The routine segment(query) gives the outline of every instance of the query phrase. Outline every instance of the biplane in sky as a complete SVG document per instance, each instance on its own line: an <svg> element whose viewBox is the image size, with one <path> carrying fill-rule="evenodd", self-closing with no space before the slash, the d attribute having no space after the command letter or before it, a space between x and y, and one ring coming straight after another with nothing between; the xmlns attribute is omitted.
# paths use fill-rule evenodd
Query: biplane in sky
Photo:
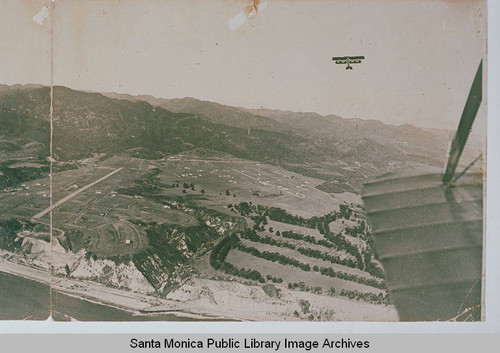
<svg viewBox="0 0 500 353"><path fill-rule="evenodd" d="M368 219L371 225L378 257L384 268L387 289L402 321L459 321L480 320L482 308L483 228L483 174L467 172L472 164L480 159L482 154L461 171L455 172L482 99L482 65L481 61L468 96L456 134L451 144L447 163L443 173L423 173L406 171L380 177L364 185L362 195Z"/></svg>
<svg viewBox="0 0 500 353"><path fill-rule="evenodd" d="M354 68L349 64L357 64L362 63L360 62L366 58L363 56L345 56L343 57L333 57L332 60L337 64L346 64L346 70L351 70Z"/></svg>

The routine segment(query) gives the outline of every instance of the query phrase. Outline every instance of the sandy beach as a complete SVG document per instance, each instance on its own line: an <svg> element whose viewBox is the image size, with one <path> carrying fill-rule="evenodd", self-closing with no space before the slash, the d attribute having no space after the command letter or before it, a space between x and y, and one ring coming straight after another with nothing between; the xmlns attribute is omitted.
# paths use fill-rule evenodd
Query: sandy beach
<svg viewBox="0 0 500 353"><path fill-rule="evenodd" d="M311 311L328 321L397 321L398 317L394 308L390 306L378 305L348 300L341 298L317 295L296 291L290 291L283 287L279 298L271 297L264 292L260 286L252 286L234 282L220 281L195 277L188 280L179 288L169 293L166 299L153 296L120 289L107 287L94 282L54 276L51 278L48 272L8 261L0 258L0 271L50 285L55 290L70 296L119 309L124 310L136 315L153 315L170 314L180 317L205 320L264 321L297 321L305 318L295 316L294 312L301 309L299 303L305 299L311 302Z"/></svg>
<svg viewBox="0 0 500 353"><path fill-rule="evenodd" d="M182 305L174 301L162 299L133 292L107 287L90 281L76 280L54 276L51 278L49 272L11 262L4 259L0 259L0 271L27 279L50 285L53 289L70 296L96 303L101 304L130 312L134 314L146 314L153 307L158 306L162 306L162 313L169 313L179 316L206 319L205 315L189 313L187 305Z"/></svg>

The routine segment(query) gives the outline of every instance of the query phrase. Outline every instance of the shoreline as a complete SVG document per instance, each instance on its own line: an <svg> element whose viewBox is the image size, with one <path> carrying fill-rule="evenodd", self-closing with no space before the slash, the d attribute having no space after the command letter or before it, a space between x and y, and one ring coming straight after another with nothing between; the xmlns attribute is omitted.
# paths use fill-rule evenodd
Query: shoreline
<svg viewBox="0 0 500 353"><path fill-rule="evenodd" d="M12 262L4 259L0 259L0 272L19 277L47 285L52 289L70 297L89 302L93 304L100 305L127 312L133 316L147 317L148 316L171 315L175 317L184 318L199 319L199 321L220 320L228 320L229 318L217 316L210 313L196 313L190 312L186 306L171 300L163 299L147 295L104 286L100 284L84 280L77 280L68 278L64 278L55 276L51 278L49 272L39 269ZM154 306L171 307L171 310L165 309L158 311L153 310Z"/></svg>
<svg viewBox="0 0 500 353"><path fill-rule="evenodd" d="M167 299L149 295L106 286L89 280L50 276L48 271L9 261L0 257L0 271L47 285L57 292L73 298L127 313L131 318L111 320L116 322L155 321L175 322L180 321L269 321L303 321L306 317L296 317L292 309L300 310L299 302L309 300L319 315L327 315L329 310L333 316L325 321L398 321L397 313L393 307L377 305L340 298L314 295L307 292L285 291L280 299L269 296L259 287L249 287L237 282L214 281L206 278L194 277L182 287L170 293L171 298ZM200 289L213 291L212 296L200 296L194 292ZM74 319L85 322L108 321L96 319L90 316L85 320ZM259 305L261 310L255 311L248 304ZM163 315L173 317L155 320ZM71 318L71 310L66 314ZM213 298L214 292L217 297L217 301ZM150 316L151 320L144 319Z"/></svg>

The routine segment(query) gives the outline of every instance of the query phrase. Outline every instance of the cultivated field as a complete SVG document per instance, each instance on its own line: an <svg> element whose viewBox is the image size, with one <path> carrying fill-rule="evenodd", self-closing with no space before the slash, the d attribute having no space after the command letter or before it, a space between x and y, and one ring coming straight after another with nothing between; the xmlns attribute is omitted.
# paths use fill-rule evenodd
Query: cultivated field
<svg viewBox="0 0 500 353"><path fill-rule="evenodd" d="M383 290L349 281L325 276L313 271L304 271L295 267L276 263L259 258L238 250L232 250L227 257L227 261L235 266L257 270L265 276L267 274L284 279L284 283L296 283L303 282L306 286L315 287L321 287L325 292L332 288L338 291L344 289L353 291L357 290L361 292L377 294L383 292Z"/></svg>
<svg viewBox="0 0 500 353"><path fill-rule="evenodd" d="M291 213L307 217L318 215L336 210L342 201L314 187L323 182L318 179L303 176L277 167L262 163L239 159L232 156L215 153L208 156L203 155L202 151L196 150L186 154L180 154L167 158L161 162L162 176L162 181L167 183L178 180L182 183L194 183L197 195L202 188L206 191L205 196L209 199L201 203L208 206L233 204L245 201L251 201L257 204L285 208ZM187 191L192 194L192 189Z"/></svg>
<svg viewBox="0 0 500 353"><path fill-rule="evenodd" d="M303 263L310 264L311 267L315 266L322 267L331 267L337 271L340 271L359 276L367 278L375 278L368 273L359 269L332 263L331 262L313 258L313 257L306 256L295 250L290 249L285 247L281 247L250 241L246 239L242 239L241 241L244 245L258 249L260 251L276 252L288 257L295 259ZM335 252L326 247L324 251L330 254L335 254ZM305 247L310 248L314 248L310 244Z"/></svg>

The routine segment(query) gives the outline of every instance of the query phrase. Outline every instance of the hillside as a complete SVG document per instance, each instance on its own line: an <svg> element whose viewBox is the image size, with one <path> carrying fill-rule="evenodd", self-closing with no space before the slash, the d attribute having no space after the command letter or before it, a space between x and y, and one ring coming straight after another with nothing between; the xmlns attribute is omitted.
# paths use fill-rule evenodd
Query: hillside
<svg viewBox="0 0 500 353"><path fill-rule="evenodd" d="M245 128L263 129L305 136L312 139L320 139L333 143L340 148L350 149L348 145L360 140L366 139L395 148L400 152L430 157L436 162L445 159L447 145L451 132L444 130L419 128L408 124L398 125L389 125L375 120L347 119L334 115L323 116L312 112L296 112L268 109L252 109L233 107L212 102L199 100L191 97L175 99L158 98L150 96L134 96L125 94L105 93L104 95L114 98L136 101L143 100L155 106L162 107L170 111L202 115L213 122Z"/></svg>
<svg viewBox="0 0 500 353"><path fill-rule="evenodd" d="M288 135L270 130L254 130L249 134L247 129L214 123L201 116L188 113L176 113L156 107L142 101L134 102L123 100L111 99L100 94L75 91L64 87L54 87L54 142L56 159L66 160L85 157L95 153L112 153L132 148L141 147L167 154L175 153L200 147L228 153L241 158L264 161L275 164L284 163L306 163L309 159L318 160L326 153L336 154L334 149L294 135ZM34 89L13 89L3 92L0 97L0 109L2 109L2 128L1 133L7 136L28 137L43 143L48 141L49 87Z"/></svg>
<svg viewBox="0 0 500 353"><path fill-rule="evenodd" d="M90 156L94 153L115 153L133 148L143 147L157 155L169 155L198 148L202 148L230 154L236 157L273 164L295 172L325 180L324 191L358 190L365 179L403 167L407 168L418 165L442 165L445 153L443 136L410 126L393 126L374 121L350 120L332 116L323 117L313 113L293 113L259 109L258 114L242 109L189 98L169 100L143 96L139 97L113 95L123 99L111 98L107 95L77 91L64 87L54 87L54 155L57 160L69 161ZM12 87L0 91L0 105L3 123L0 133L6 136L22 137L46 144L48 140L49 87ZM148 99L150 103L143 101L138 98Z"/></svg>
<svg viewBox="0 0 500 353"><path fill-rule="evenodd" d="M250 111L288 125L296 131L301 131L311 136L319 136L328 140L336 141L338 145L348 147L348 142L367 139L383 145L395 148L404 153L429 157L436 161L440 161L444 159L450 134L449 131L433 129L422 129L408 124L400 125L388 125L376 120L344 119L335 115L322 116L316 113L306 113L264 109L255 109Z"/></svg>
<svg viewBox="0 0 500 353"><path fill-rule="evenodd" d="M176 113L188 113L203 116L212 122L242 128L262 129L266 130L282 132L289 132L292 130L272 119L252 113L240 108L229 106L207 101L204 101L189 97L176 99L156 98L156 97L144 95L134 96L126 94L102 93L107 97L132 101L144 101L154 106L160 107Z"/></svg>

